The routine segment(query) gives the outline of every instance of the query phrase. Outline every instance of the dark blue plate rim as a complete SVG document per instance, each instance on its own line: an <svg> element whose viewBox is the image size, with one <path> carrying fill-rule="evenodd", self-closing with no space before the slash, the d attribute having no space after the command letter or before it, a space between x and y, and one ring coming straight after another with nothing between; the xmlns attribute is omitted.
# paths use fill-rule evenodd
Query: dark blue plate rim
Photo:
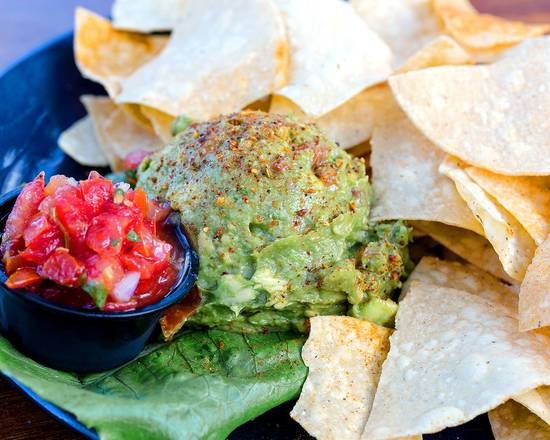
<svg viewBox="0 0 550 440"><path fill-rule="evenodd" d="M14 385L36 404L50 415L70 428L76 431L91 440L99 440L99 437L95 431L87 427L79 421L77 419L73 414L64 410L52 403L42 398L31 389L16 379L13 378L2 373L2 376L9 380Z"/></svg>

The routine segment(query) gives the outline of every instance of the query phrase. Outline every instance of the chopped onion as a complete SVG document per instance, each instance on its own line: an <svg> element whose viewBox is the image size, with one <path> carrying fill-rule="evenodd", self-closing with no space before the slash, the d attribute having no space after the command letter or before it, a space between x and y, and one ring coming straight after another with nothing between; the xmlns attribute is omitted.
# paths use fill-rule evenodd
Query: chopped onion
<svg viewBox="0 0 550 440"><path fill-rule="evenodd" d="M140 272L128 272L122 279L116 283L114 287L111 295L116 302L121 303L129 301L136 289L138 285L140 278Z"/></svg>
<svg viewBox="0 0 550 440"><path fill-rule="evenodd" d="M115 189L120 189L126 193L127 192L131 189L131 187L128 183L124 182L119 182L114 184Z"/></svg>

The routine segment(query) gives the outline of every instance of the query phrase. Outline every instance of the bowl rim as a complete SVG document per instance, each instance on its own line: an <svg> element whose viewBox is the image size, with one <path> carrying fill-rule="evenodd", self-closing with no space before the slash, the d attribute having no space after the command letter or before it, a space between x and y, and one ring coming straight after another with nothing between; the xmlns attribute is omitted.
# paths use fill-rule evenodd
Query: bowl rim
<svg viewBox="0 0 550 440"><path fill-rule="evenodd" d="M45 299L24 289L12 289L5 285L7 276L2 267L0 267L0 290L15 296L23 301L31 303L55 312L84 318L105 319L125 319L146 316L160 312L180 301L187 295L194 285L198 275L199 259L197 254L190 244L185 234L180 222L175 228L176 237L182 248L184 261L179 273L178 278L164 298L152 304L126 311L107 312L98 310L77 308L54 302ZM0 196L0 210L4 210L8 205L13 205L23 186L20 186ZM4 221L3 215L0 221Z"/></svg>

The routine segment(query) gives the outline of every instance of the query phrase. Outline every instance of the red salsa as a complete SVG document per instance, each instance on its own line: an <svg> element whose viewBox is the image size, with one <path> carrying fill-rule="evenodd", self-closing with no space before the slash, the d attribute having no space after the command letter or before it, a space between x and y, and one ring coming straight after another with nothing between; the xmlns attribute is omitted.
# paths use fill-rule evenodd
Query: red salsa
<svg viewBox="0 0 550 440"><path fill-rule="evenodd" d="M77 181L62 175L53 176L46 186L43 172L22 189L7 220L2 239L1 249L5 271L8 276L6 285L11 288L25 288L49 300L80 308L114 311L130 310L157 302L167 294L178 277L181 256L171 228L166 221L170 211L167 206L149 198L141 188L134 190L124 183L114 184L93 170L87 180Z"/></svg>

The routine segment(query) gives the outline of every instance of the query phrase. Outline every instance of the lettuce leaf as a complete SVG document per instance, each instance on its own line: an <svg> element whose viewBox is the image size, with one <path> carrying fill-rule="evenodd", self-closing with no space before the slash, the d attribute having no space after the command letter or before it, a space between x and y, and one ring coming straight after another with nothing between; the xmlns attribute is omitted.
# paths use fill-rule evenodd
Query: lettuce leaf
<svg viewBox="0 0 550 440"><path fill-rule="evenodd" d="M307 372L300 356L304 338L290 333L279 333L244 335L215 330L185 332L172 343L149 346L138 358L125 366L109 372L83 376L57 371L43 366L22 355L6 340L0 337L0 370L5 374L18 380L32 389L40 396L74 414L83 424L96 429L102 439L175 439L186 438L223 439L239 425L298 395Z"/></svg>

